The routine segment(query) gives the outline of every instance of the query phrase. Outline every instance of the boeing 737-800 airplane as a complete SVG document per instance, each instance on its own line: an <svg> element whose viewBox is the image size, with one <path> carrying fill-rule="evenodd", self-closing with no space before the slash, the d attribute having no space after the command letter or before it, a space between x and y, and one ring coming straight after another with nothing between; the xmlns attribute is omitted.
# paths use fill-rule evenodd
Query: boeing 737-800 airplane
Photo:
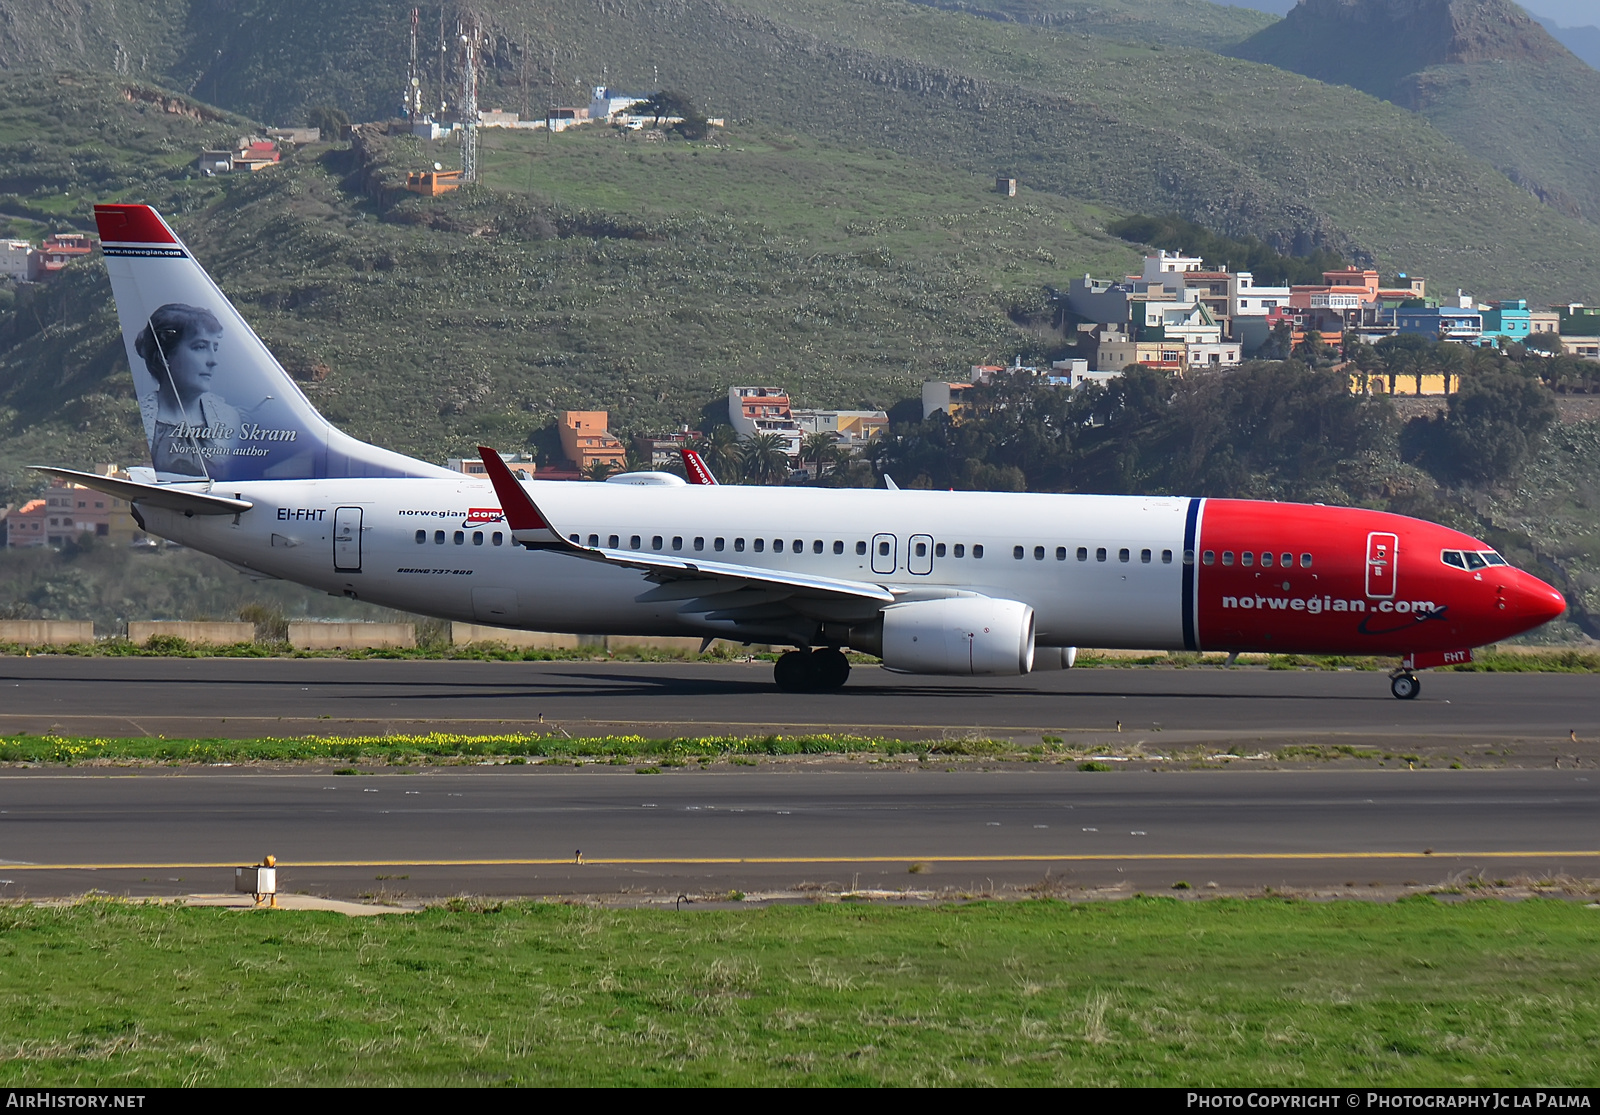
<svg viewBox="0 0 1600 1115"><path fill-rule="evenodd" d="M1359 509L1203 498L741 487L647 472L596 484L520 481L486 448L488 483L355 440L327 424L157 212L144 205L99 205L95 212L153 460L126 482L55 467L43 471L128 499L145 530L218 557L243 570L434 617L519 628L592 634L689 635L796 647L777 661L776 680L784 689L823 690L846 683L845 646L879 655L889 670L925 674L1016 675L1071 665L1077 647L1395 655L1394 696L1415 697L1420 668L1470 660L1470 648L1522 633L1563 613L1566 602L1551 586L1510 566L1487 544L1457 531L1411 518Z"/></svg>

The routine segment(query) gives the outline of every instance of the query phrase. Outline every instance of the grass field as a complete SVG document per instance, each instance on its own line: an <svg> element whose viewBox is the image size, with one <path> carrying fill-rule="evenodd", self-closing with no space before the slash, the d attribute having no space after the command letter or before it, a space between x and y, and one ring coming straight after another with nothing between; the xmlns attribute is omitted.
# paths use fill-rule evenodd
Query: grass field
<svg viewBox="0 0 1600 1115"><path fill-rule="evenodd" d="M0 1081L9 1086L82 1085L885 1085L1595 1085L1600 1054L1600 911L1558 900L1372 903L1141 899L1077 905L1053 900L915 908L842 903L720 911L458 902L412 915L357 919L329 913L249 912L88 901L65 907L0 908Z"/></svg>

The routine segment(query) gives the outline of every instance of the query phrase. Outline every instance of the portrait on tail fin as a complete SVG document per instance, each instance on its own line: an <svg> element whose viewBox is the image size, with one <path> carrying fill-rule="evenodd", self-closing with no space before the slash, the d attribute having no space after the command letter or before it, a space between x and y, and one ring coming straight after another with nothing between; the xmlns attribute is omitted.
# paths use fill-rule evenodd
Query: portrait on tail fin
<svg viewBox="0 0 1600 1115"><path fill-rule="evenodd" d="M223 327L211 310L171 302L156 309L133 345L153 386L146 391L144 382L139 383L140 410L150 447L153 466L157 472L203 478L209 475L206 460L232 453L244 421L239 410L213 388L222 386L215 372L223 353Z"/></svg>

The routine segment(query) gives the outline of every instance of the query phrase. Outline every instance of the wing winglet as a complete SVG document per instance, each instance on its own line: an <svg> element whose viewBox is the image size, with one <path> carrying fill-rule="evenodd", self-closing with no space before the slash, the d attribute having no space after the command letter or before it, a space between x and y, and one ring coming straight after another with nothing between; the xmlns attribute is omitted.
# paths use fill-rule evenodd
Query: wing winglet
<svg viewBox="0 0 1600 1115"><path fill-rule="evenodd" d="M556 531L495 450L479 445L478 451L501 505L501 510L515 542L531 548L580 549Z"/></svg>
<svg viewBox="0 0 1600 1115"><path fill-rule="evenodd" d="M685 447L681 451L686 474L689 483L695 485L717 486L719 482L706 464L701 456L697 451Z"/></svg>

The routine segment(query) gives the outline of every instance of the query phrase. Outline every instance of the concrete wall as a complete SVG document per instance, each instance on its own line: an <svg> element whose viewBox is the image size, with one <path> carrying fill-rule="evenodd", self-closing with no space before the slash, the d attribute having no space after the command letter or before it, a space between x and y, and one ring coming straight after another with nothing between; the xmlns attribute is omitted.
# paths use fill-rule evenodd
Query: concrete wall
<svg viewBox="0 0 1600 1115"><path fill-rule="evenodd" d="M0 642L32 646L51 645L64 645L76 643L92 643L95 639L92 621L5 620L0 622Z"/></svg>
<svg viewBox="0 0 1600 1115"><path fill-rule="evenodd" d="M495 643L514 648L557 649L575 649L580 645L578 635L527 631L484 625L454 622L452 626L452 645L461 646L476 643Z"/></svg>
<svg viewBox="0 0 1600 1115"><path fill-rule="evenodd" d="M130 621L128 636L130 642L141 645L154 636L168 636L180 638L192 643L215 645L228 645L255 642L255 627L253 623L218 621Z"/></svg>
<svg viewBox="0 0 1600 1115"><path fill-rule="evenodd" d="M416 646L415 625L407 623L316 622L288 623L288 642L297 649L341 649L410 648Z"/></svg>

